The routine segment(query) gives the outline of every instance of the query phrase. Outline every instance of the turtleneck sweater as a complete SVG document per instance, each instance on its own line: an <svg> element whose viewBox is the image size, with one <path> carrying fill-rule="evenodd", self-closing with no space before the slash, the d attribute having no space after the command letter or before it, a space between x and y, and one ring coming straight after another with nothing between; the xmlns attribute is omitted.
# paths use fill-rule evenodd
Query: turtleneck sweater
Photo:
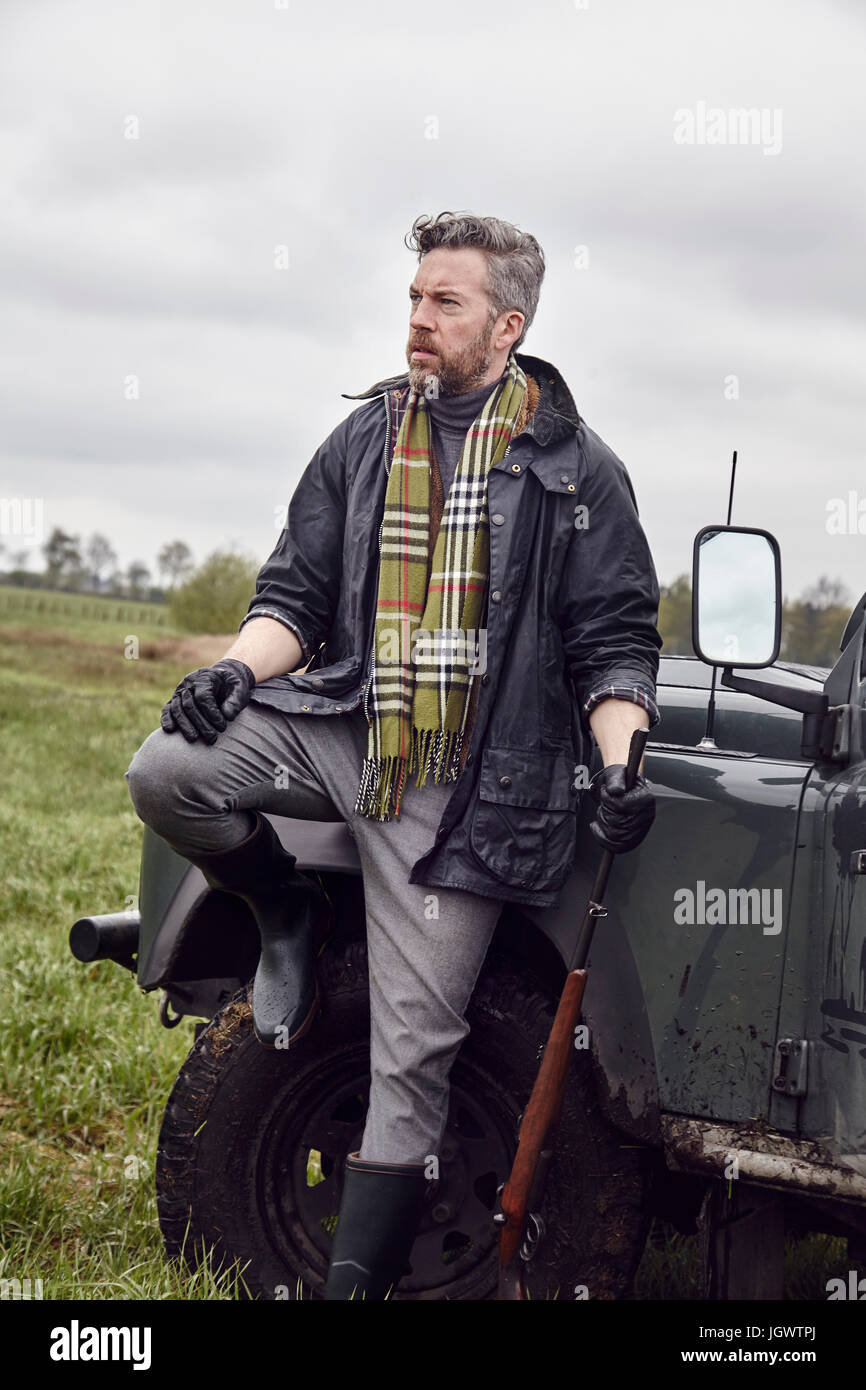
<svg viewBox="0 0 866 1390"><path fill-rule="evenodd" d="M486 401L500 383L505 373L497 381L487 384L473 391L458 395L431 397L426 402L431 422L433 445L442 482L443 498L446 502L455 473L466 434L480 413Z"/></svg>

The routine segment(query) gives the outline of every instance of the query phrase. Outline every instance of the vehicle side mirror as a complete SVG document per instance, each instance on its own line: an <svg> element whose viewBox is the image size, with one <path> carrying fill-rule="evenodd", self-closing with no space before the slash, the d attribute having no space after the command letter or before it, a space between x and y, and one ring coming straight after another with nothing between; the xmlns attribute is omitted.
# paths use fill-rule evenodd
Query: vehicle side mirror
<svg viewBox="0 0 866 1390"><path fill-rule="evenodd" d="M770 533L760 529L728 526L707 526L698 533L694 541L692 587L692 640L695 651L701 660L713 666L761 668L772 665L778 657L781 638L781 568L778 542Z"/></svg>

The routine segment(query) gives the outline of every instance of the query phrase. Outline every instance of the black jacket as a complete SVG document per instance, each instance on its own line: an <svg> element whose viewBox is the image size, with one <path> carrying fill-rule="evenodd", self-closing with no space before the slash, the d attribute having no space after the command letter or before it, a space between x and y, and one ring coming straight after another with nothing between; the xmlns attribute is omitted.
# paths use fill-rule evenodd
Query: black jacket
<svg viewBox="0 0 866 1390"><path fill-rule="evenodd" d="M540 906L554 905L574 863L579 792L574 788L576 766L588 766L593 745L587 711L611 692L640 702L657 722L654 694L661 640L656 625L659 596L656 575L627 472L621 462L579 416L568 388L554 366L519 353L516 360L538 383L542 395L528 424L487 476L490 541L486 663L467 763L447 806L433 845L414 865L409 881ZM323 715L346 711L362 702L369 677L378 573L380 526L393 444L393 415L397 397L409 380L406 372L349 398L366 401L339 424L315 453L293 493L283 534L260 572L245 622L256 616L275 616L295 632L311 669L258 683L254 699L285 711Z"/></svg>

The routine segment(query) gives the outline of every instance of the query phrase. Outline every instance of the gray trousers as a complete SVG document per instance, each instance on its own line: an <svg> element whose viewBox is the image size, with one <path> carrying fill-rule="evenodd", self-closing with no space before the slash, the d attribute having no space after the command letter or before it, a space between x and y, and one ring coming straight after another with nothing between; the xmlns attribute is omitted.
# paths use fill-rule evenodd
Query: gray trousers
<svg viewBox="0 0 866 1390"><path fill-rule="evenodd" d="M464 891L408 883L411 866L430 847L455 783L415 786L415 773L407 778L399 819L379 823L353 813L369 729L362 709L326 716L282 712L252 700L211 746L156 729L136 752L125 775L136 814L180 854L230 849L245 839L254 826L250 809L293 818L347 822L355 833L364 882L371 1008L371 1092L360 1156L386 1162L419 1163L438 1153L447 1117L450 1069L468 1029L465 1012L503 905L501 901Z"/></svg>

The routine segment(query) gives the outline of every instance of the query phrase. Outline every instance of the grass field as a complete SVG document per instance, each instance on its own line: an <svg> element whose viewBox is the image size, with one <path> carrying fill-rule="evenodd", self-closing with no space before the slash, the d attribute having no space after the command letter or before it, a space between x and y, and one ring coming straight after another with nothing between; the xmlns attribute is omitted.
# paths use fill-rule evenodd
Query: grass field
<svg viewBox="0 0 866 1390"><path fill-rule="evenodd" d="M67 597L58 611L22 602L22 591L0 590L0 716L3 792L0 803L2 1038L0 1042L0 1278L41 1280L44 1299L228 1299L237 1297L236 1277L181 1273L164 1262L152 1180L160 1117L175 1074L193 1040L191 1020L168 1032L157 1021L157 995L143 996L130 973L108 961L84 967L68 953L68 929L80 914L124 910L136 896L142 824L133 812L123 775L135 750L157 723L161 707L183 673L222 656L232 636L191 639L170 629L160 608L113 602L114 614L93 613L94 600ZM695 1243L657 1225L638 1274L637 1298L695 1298ZM844 1242L815 1237L788 1244L787 1297L824 1299L826 1278L849 1269ZM138 640L138 658L128 657L132 637Z"/></svg>
<svg viewBox="0 0 866 1390"><path fill-rule="evenodd" d="M183 673L219 658L232 638L192 639L167 629L164 612L145 605L110 603L108 617L90 615L96 601L61 596L62 612L24 606L19 590L0 593L0 714L4 793L0 807L0 848L4 869L2 891L0 1093L0 1278L41 1279L43 1298L231 1298L231 1283L177 1276L162 1260L152 1179L160 1116L173 1078L191 1042L191 1022L167 1032L156 1019L157 995L143 996L131 975L108 961L82 967L68 952L68 932L73 920L87 912L122 911L136 895L142 826L132 808L123 774L139 742L157 725L161 707ZM139 640L139 659L126 658L131 636Z"/></svg>

